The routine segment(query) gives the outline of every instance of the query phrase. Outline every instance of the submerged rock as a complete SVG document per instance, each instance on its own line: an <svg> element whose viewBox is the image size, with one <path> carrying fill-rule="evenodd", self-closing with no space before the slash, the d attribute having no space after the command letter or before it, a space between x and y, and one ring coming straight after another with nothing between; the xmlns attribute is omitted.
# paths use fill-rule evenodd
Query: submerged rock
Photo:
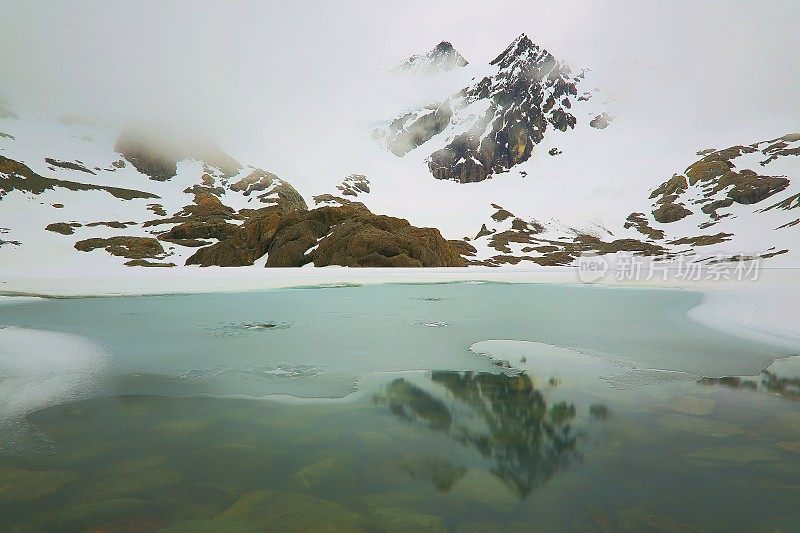
<svg viewBox="0 0 800 533"><path fill-rule="evenodd" d="M346 457L340 456L334 456L325 458L315 463L306 466L297 471L291 478L291 482L293 486L299 489L304 490L316 488L321 485L326 485L331 486L335 485L341 487L342 484L353 484L355 480L355 472L353 466Z"/></svg>
<svg viewBox="0 0 800 533"><path fill-rule="evenodd" d="M362 516L336 503L302 494L273 490L263 490L244 494L228 509L216 517L211 521L218 526L217 532L227 525L238 524L250 526L261 530L293 532L321 530L328 532L362 531Z"/></svg>
<svg viewBox="0 0 800 533"><path fill-rule="evenodd" d="M742 429L730 423L721 421L710 420L677 414L674 414L661 417L661 427L664 432L672 432L685 431L699 435L721 438L736 435L743 433Z"/></svg>
<svg viewBox="0 0 800 533"><path fill-rule="evenodd" d="M387 507L385 508L378 508L373 511L369 518L370 522L374 523L376 528L387 533L412 531L419 532L443 532L447 531L443 521L440 517L421 513L407 509L398 507Z"/></svg>
<svg viewBox="0 0 800 533"><path fill-rule="evenodd" d="M15 469L11 470L0 470L0 501L14 502L40 499L57 492L78 478L77 473L70 471L43 471Z"/></svg>

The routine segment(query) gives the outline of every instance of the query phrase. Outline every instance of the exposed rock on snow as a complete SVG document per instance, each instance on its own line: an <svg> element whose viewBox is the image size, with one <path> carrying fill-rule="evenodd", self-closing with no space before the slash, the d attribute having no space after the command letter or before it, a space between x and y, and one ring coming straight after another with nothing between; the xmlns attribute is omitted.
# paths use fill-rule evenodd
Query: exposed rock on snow
<svg viewBox="0 0 800 533"><path fill-rule="evenodd" d="M6 194L16 190L37 194L58 187L74 191L89 191L93 190L104 191L120 199L129 200L137 198L160 198L156 195L146 192L107 186L95 185L44 177L32 171L27 165L0 155L0 202Z"/></svg>
<svg viewBox="0 0 800 533"><path fill-rule="evenodd" d="M153 180L166 181L176 176L178 162L187 159L191 159L203 162L207 165L216 169L225 177L230 177L238 173L242 167L240 163L220 150L217 146L207 140L190 138L177 140L163 136L157 135L151 131L130 127L123 130L116 142L115 149L120 154L140 172L147 175Z"/></svg>
<svg viewBox="0 0 800 533"><path fill-rule="evenodd" d="M76 242L75 247L78 251L89 252L99 248L103 248L112 255L123 257L130 259L140 259L151 258L160 259L164 257L165 251L157 239L153 238L125 236L105 238L92 238Z"/></svg>

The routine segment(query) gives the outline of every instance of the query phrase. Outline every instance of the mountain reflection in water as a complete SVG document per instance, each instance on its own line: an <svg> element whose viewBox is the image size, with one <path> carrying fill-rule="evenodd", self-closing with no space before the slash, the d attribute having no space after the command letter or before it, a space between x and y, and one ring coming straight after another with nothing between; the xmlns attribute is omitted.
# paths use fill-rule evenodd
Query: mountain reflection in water
<svg viewBox="0 0 800 533"><path fill-rule="evenodd" d="M375 396L376 403L386 404L394 415L413 424L444 433L464 446L475 451L491 462L490 470L522 499L580 457L578 449L578 435L573 425L577 410L573 403L562 401L551 403L527 373L511 375L500 373L435 371L430 374L431 387L419 386L404 378L395 379L386 386L383 392ZM594 404L591 409L594 418L602 420L608 416L609 409L601 404Z"/></svg>

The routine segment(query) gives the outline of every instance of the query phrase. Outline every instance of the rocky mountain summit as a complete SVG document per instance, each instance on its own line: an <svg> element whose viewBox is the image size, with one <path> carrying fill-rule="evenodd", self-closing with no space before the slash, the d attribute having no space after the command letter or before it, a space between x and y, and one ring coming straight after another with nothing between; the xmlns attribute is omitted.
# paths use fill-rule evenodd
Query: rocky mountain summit
<svg viewBox="0 0 800 533"><path fill-rule="evenodd" d="M433 151L426 160L429 171L435 178L463 183L479 182L506 171L531 157L534 146L541 142L549 130L565 131L575 128L578 120L573 107L592 98L591 91L578 90L585 73L574 75L568 66L522 34L491 62L493 74L486 76L450 97L395 118L381 134L389 150L401 157L412 150L434 144L433 139L443 137L444 146ZM593 127L607 127L608 115L593 119Z"/></svg>
<svg viewBox="0 0 800 533"><path fill-rule="evenodd" d="M468 61L454 48L450 42L442 41L431 50L423 54L413 55L404 61L394 69L395 74L402 75L413 73L417 73L427 75L434 75L441 72L447 72L467 65Z"/></svg>

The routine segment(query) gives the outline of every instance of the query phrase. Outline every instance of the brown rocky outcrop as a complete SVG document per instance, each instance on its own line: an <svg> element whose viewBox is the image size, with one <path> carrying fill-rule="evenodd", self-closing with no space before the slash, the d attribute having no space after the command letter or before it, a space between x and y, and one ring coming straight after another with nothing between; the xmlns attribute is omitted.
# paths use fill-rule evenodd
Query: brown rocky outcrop
<svg viewBox="0 0 800 533"><path fill-rule="evenodd" d="M8 193L15 190L36 194L40 194L47 190L51 190L57 187L73 191L88 191L92 190L103 191L123 200L129 200L139 198L160 198L157 195L147 192L121 188L81 183L44 177L34 172L26 165L18 161L0 155L0 200Z"/></svg>
<svg viewBox="0 0 800 533"><path fill-rule="evenodd" d="M129 259L158 259L163 257L165 253L163 248L157 239L148 237L122 236L117 236L108 238L92 238L83 240L76 242L74 246L78 251L89 252L99 248L103 248L112 255L123 257Z"/></svg>
<svg viewBox="0 0 800 533"><path fill-rule="evenodd" d="M460 251L475 253L471 246L464 242L457 244L445 240L437 229L414 227L404 219L374 214L360 204L327 206L308 211L297 210L288 212L272 207L250 212L238 232L214 245L199 250L187 260L187 264L230 266L250 264L267 252L266 267L298 267L312 262L315 266L395 267L466 266L466 260L460 255Z"/></svg>
<svg viewBox="0 0 800 533"><path fill-rule="evenodd" d="M679 204L667 202L657 207L652 213L655 220L661 223L669 223L677 221L693 213L690 210Z"/></svg>

